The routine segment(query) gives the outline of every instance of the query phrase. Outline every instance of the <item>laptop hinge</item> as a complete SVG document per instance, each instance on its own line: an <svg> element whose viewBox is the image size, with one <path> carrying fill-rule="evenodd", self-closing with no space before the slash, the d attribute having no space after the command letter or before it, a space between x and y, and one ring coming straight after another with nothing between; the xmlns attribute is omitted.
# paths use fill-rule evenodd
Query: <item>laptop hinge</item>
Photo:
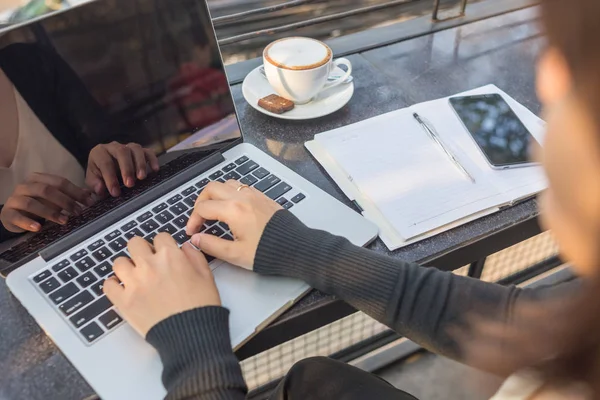
<svg viewBox="0 0 600 400"><path fill-rule="evenodd" d="M70 233L63 238L58 240L46 248L40 251L39 255L47 262L55 258L111 225L126 218L138 210L175 189L181 186L224 161L224 156L220 153L215 153L172 177L149 189L139 196L134 198L104 215L92 222Z"/></svg>

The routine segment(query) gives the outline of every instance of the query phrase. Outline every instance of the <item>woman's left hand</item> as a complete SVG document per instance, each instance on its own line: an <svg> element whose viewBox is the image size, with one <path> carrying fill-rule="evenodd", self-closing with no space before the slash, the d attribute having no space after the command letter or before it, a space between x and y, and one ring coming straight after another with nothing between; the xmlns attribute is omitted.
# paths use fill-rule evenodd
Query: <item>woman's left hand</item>
<svg viewBox="0 0 600 400"><path fill-rule="evenodd" d="M121 257L116 260L113 267L115 274L122 283L121 286L113 276L105 281L103 289L109 300L117 307L124 319L130 323L134 329L144 337L153 326L166 318L185 311L206 306L220 306L221 302L212 273L203 254L187 243L180 249L174 239L168 233L161 233L154 238L154 247L141 237L134 237L127 245L132 258Z"/></svg>

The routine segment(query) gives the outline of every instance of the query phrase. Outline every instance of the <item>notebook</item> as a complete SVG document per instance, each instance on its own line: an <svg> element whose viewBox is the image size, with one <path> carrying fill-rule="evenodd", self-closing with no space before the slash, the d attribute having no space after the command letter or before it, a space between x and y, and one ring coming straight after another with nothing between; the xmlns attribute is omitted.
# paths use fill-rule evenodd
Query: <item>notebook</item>
<svg viewBox="0 0 600 400"><path fill-rule="evenodd" d="M504 170L492 169L450 106L447 97L385 114L347 126L316 135L314 139L306 143L306 147L321 164L346 195L363 209L363 215L379 226L381 238L391 251L497 211L502 207L533 196L546 188L547 182L541 166L534 166ZM542 143L546 123L493 84L460 94L469 95L498 93L506 100L539 143ZM452 162L414 119L413 112L418 113L435 131L445 147L450 150L475 181L471 182Z"/></svg>

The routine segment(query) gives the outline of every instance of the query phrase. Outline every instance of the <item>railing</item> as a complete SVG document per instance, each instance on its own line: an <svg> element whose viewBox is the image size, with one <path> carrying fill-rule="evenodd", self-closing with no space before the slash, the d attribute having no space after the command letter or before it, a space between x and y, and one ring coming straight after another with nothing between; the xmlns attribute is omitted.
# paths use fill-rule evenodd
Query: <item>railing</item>
<svg viewBox="0 0 600 400"><path fill-rule="evenodd" d="M311 18L300 22L293 23L261 29L220 39L219 44L223 46L232 44L263 36L269 36L277 33L288 32L297 29L369 13L412 3L420 3L431 4L430 0L392 0L380 4L376 4L352 9L344 12L339 12L324 16ZM313 3L321 3L317 0L293 0L276 5L254 9L223 16L217 17L213 19L214 24L217 29L232 24L240 24L250 20L258 16L262 16L296 7L307 5ZM458 13L448 18L439 19L439 13L442 3L448 3L448 1L434 0L431 12L431 19L435 22L439 22L454 18L458 18L465 15L468 2L465 0L460 0L460 9Z"/></svg>

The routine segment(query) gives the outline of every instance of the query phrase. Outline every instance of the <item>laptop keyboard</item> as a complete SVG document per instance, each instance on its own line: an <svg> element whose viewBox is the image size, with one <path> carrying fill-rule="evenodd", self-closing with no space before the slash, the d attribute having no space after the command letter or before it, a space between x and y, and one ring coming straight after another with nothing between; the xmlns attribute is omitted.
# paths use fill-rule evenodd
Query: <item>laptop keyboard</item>
<svg viewBox="0 0 600 400"><path fill-rule="evenodd" d="M202 151L198 151L185 154L162 166L159 172L149 175L147 179L137 182L133 188L122 187L121 196L115 198L109 197L84 210L80 216L75 216L71 217L66 225L59 225L51 223L44 227L42 231L25 242L19 244L0 254L0 258L10 263L16 262L30 254L38 252L55 241L57 238L61 237L78 228L100 217L110 210L120 205L145 191L206 157L208 152Z"/></svg>
<svg viewBox="0 0 600 400"><path fill-rule="evenodd" d="M151 243L158 232L168 232L180 246L189 240L185 228L198 196L210 181L237 180L241 183L253 186L288 210L306 198L304 194L294 191L289 184L245 156L243 156L195 183L182 186L177 191L156 202L151 209L122 222L107 232L102 233L70 255L53 263L47 268L30 277L32 283L36 285L57 311L79 334L86 343L91 344L121 324L122 320L102 291L102 286L105 279L113 275L112 266L115 259L122 256L128 256L127 241L138 235ZM229 240L233 240L233 236L227 224L217 221L207 221L199 231ZM207 259L210 263L214 258L207 255Z"/></svg>

